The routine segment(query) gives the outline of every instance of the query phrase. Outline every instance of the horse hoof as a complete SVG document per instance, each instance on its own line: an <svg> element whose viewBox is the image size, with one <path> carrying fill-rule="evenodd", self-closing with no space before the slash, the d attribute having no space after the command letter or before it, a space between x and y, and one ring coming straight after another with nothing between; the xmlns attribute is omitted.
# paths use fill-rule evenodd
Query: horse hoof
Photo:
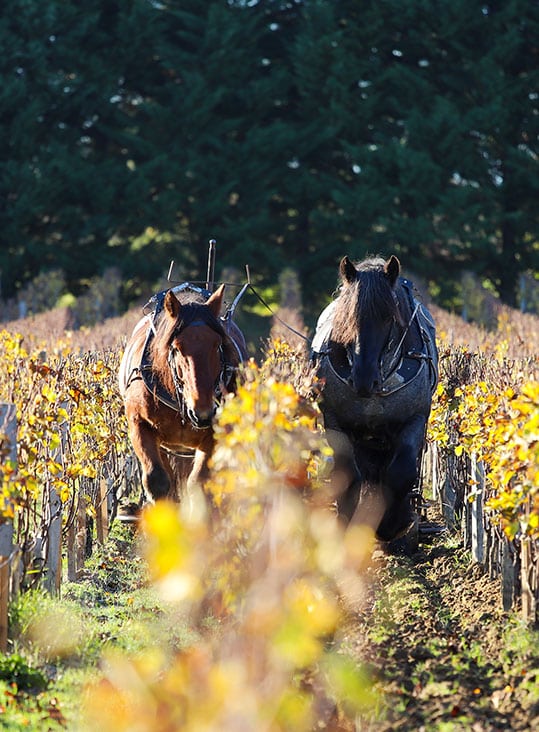
<svg viewBox="0 0 539 732"><path fill-rule="evenodd" d="M418 551L419 547L419 516L416 514L414 514L412 521L406 532L403 537L408 542L410 553L412 554Z"/></svg>
<svg viewBox="0 0 539 732"><path fill-rule="evenodd" d="M398 556L402 556L411 557L415 551L407 537L401 537L388 542L387 543L387 553L393 555Z"/></svg>
<svg viewBox="0 0 539 732"><path fill-rule="evenodd" d="M397 535L390 539L382 540L387 554L398 555L411 557L414 553L418 551L419 545L419 517L415 514L404 530L400 531Z"/></svg>

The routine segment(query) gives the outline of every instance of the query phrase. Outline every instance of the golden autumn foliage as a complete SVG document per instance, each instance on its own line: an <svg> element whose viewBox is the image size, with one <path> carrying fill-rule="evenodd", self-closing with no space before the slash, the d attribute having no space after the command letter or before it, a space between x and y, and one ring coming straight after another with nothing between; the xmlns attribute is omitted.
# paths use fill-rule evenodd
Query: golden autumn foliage
<svg viewBox="0 0 539 732"><path fill-rule="evenodd" d="M491 344L482 344L483 350L473 353L465 347L447 347L442 344L441 379L436 392L429 422L428 439L435 442L439 448L459 460L466 456L473 456L484 465L486 476L486 508L492 520L501 524L509 539L519 536L539 539L539 384L536 377L536 357L507 359L510 340L503 338ZM500 327L507 337L508 331L507 317L502 317ZM526 354L533 344L528 340ZM471 486L470 501L475 496Z"/></svg>
<svg viewBox="0 0 539 732"><path fill-rule="evenodd" d="M458 458L464 453L475 456L485 465L488 491L487 509L491 511L494 520L499 519L509 539L521 534L537 539L539 534L539 381L525 381L517 387L479 381L456 388L451 399L443 384L439 385L429 427L429 437L444 449L449 450Z"/></svg>
<svg viewBox="0 0 539 732"><path fill-rule="evenodd" d="M0 520L19 517L27 525L22 513L33 514L45 488L54 488L63 503L73 500L82 478L98 478L111 455L129 451L121 402L116 386L116 377L119 355L113 351L99 354L73 353L67 340L46 351L43 344L35 343L27 351L21 336L2 331L0 335L0 360L2 367L0 382L0 401L15 404L17 424L17 463L2 459L0 467L1 492L0 501ZM9 449L5 435L1 439L2 449Z"/></svg>
<svg viewBox="0 0 539 732"><path fill-rule="evenodd" d="M372 700L368 679L341 647L339 632L348 609L364 590L362 569L370 556L374 538L370 530L357 526L343 533L330 509L325 487L330 454L320 429L315 384L305 369L304 360L284 343L275 342L262 366L247 364L237 395L223 403L215 427L217 443L206 497L192 493L179 505L163 502L144 511L142 527L146 558L154 584L177 616L191 625L195 640L180 648L159 646L139 657L116 655L104 659L102 679L89 691L85 712L88 730L143 732L167 730L267 730L271 732L311 730L315 724L341 730L354 729L354 719ZM84 494L83 481L117 468L111 464L130 451L121 402L115 386L119 351L83 352L66 343L45 347L36 343L26 347L21 336L0 332L0 401L15 403L18 422L18 463L1 458L0 520L40 515L44 487L54 487L65 504ZM458 460L473 453L485 464L488 484L488 509L509 534L539 538L538 453L539 386L531 365L507 361L516 347L503 321L503 339L490 334L487 356L441 342L442 376L433 405L428 437ZM450 327L441 327L442 342L449 337ZM526 359L533 349L528 338Z"/></svg>

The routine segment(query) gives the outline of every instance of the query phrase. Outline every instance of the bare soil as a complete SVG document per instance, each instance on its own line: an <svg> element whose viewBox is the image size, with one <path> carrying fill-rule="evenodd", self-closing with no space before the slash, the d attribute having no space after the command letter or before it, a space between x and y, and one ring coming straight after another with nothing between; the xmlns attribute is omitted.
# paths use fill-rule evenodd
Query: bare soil
<svg viewBox="0 0 539 732"><path fill-rule="evenodd" d="M379 707L356 723L356 729L368 732L389 732L395 730L454 732L462 730L480 732L539 730L539 630L529 628L520 621L517 613L505 613L502 609L500 582L488 578L479 565L472 564L468 553L458 545L458 539L447 534L428 543L422 543L412 557L390 556L376 551L369 573L370 582L366 600L350 620L343 643L367 666L379 695Z"/></svg>

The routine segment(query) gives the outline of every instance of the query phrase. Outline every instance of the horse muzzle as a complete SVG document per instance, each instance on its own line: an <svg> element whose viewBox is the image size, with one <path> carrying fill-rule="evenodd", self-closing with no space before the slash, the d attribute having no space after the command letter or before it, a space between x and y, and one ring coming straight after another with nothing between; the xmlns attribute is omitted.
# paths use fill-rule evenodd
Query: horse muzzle
<svg viewBox="0 0 539 732"><path fill-rule="evenodd" d="M188 407L187 412L187 416L192 426L197 429L206 429L210 427L215 413L215 408L210 410L196 410Z"/></svg>
<svg viewBox="0 0 539 732"><path fill-rule="evenodd" d="M368 398L379 395L382 392L380 380L377 378L367 379L363 378L359 379L351 378L347 381L359 398Z"/></svg>

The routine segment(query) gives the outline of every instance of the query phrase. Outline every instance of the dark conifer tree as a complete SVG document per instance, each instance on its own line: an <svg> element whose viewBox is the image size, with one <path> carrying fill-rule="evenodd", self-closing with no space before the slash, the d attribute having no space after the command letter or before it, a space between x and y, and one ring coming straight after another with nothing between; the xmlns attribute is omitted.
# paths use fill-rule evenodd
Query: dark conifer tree
<svg viewBox="0 0 539 732"><path fill-rule="evenodd" d="M219 266L249 264L255 276L274 283L285 266L296 269L312 301L330 291L339 256L396 252L410 270L443 285L448 299L464 268L490 279L505 300L512 303L519 272L537 269L538 5L524 0L485 3L384 0L258 0L207 0L117 1L94 0L83 8L73 0L10 0L0 14L0 78L0 265L4 298L45 268L62 268L71 291L112 263L121 267L131 294L159 279L174 257L184 278L204 276L208 238L220 241Z"/></svg>

